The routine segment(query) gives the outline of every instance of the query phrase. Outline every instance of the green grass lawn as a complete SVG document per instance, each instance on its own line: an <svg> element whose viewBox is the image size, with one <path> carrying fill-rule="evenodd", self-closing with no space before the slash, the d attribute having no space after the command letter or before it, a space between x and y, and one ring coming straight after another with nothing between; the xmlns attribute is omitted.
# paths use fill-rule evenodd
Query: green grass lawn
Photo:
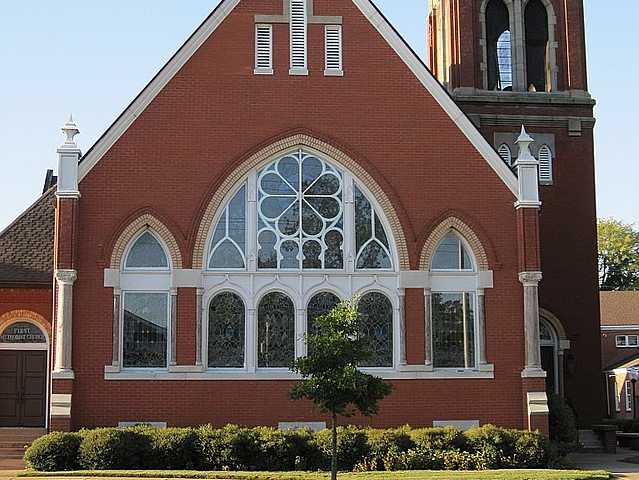
<svg viewBox="0 0 639 480"><path fill-rule="evenodd" d="M499 471L467 472L433 471L345 473L339 475L339 479L344 480L501 480L603 480L609 478L609 474L602 471L588 472L584 471L552 470L500 470ZM61 477L70 478L97 478L106 479L141 478L157 480L178 478L189 479L242 480L324 480L329 478L329 474L321 473L309 473L299 472L277 473L242 472L205 472L183 471L101 471L99 472L74 472L52 473L21 472L14 476L3 476L0 471L0 478L34 477L47 478Z"/></svg>

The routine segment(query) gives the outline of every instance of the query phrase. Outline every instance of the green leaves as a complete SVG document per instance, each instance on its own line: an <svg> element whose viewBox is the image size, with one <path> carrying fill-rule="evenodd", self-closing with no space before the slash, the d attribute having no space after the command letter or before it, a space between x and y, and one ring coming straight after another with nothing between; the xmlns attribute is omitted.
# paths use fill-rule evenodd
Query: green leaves
<svg viewBox="0 0 639 480"><path fill-rule="evenodd" d="M391 392L391 386L379 378L361 372L357 367L370 357L371 353L367 342L358 336L359 315L356 300L343 301L325 315L317 319L317 333L307 335L308 355L295 361L292 370L302 376L303 380L292 389L291 399L309 399L324 411L345 416L350 416L357 412L367 416L377 413L379 402Z"/></svg>
<svg viewBox="0 0 639 480"><path fill-rule="evenodd" d="M599 249L598 262L600 286L601 290L634 290L639 289L639 232L634 230L633 226L626 224L614 219L603 219L598 222L598 237Z"/></svg>

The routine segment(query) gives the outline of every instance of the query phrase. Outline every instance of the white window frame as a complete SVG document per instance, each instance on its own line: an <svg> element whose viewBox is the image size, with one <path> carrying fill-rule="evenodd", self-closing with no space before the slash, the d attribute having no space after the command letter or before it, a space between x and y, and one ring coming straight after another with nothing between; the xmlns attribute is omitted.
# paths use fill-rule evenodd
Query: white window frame
<svg viewBox="0 0 639 480"><path fill-rule="evenodd" d="M624 388L625 388L625 394L626 412L632 412L633 408L632 382L630 380L626 380Z"/></svg>
<svg viewBox="0 0 639 480"><path fill-rule="evenodd" d="M629 335L616 335L615 342L616 348L639 348L639 335L635 334L631 334ZM631 345L630 339L633 338L635 343Z"/></svg>
<svg viewBox="0 0 639 480"><path fill-rule="evenodd" d="M343 32L342 25L337 25L326 25L325 28L324 38L325 50L325 67L324 76L344 76L343 65ZM337 32L338 64L338 68L331 67L329 60L331 59L331 50L334 46L329 44L330 33Z"/></svg>
<svg viewBox="0 0 639 480"><path fill-rule="evenodd" d="M273 24L267 24L259 23L255 25L255 66L254 73L257 75L271 75L274 73L273 64ZM260 29L265 29L268 33L268 46L269 50L268 55L268 65L266 66L260 65L260 54L262 53L260 50Z"/></svg>
<svg viewBox="0 0 639 480"><path fill-rule="evenodd" d="M617 381L615 376L612 377L613 387L613 388L615 404L615 409L618 413L619 412L621 411L620 404L620 393L618 390L617 385Z"/></svg>

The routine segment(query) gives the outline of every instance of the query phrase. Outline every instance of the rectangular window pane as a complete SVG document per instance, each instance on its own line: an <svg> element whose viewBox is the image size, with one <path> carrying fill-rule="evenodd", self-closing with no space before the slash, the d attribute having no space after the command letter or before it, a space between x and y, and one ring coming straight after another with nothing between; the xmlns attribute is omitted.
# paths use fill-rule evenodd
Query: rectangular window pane
<svg viewBox="0 0 639 480"><path fill-rule="evenodd" d="M475 368L475 355L474 293L433 293L432 300L433 358L435 368Z"/></svg>
<svg viewBox="0 0 639 480"><path fill-rule="evenodd" d="M622 347L626 345L626 337L624 336L616 336L616 343L617 347Z"/></svg>
<svg viewBox="0 0 639 480"><path fill-rule="evenodd" d="M626 410L627 412L631 412L633 407L633 394L631 381L626 381L625 385L626 401Z"/></svg>
<svg viewBox="0 0 639 480"><path fill-rule="evenodd" d="M634 335L630 335L629 337L628 335L628 345L631 346L636 346L639 344L639 340L638 336Z"/></svg>
<svg viewBox="0 0 639 480"><path fill-rule="evenodd" d="M164 293L126 293L124 297L123 355L123 367L128 368L165 368L167 364L167 335L168 313L168 295Z"/></svg>

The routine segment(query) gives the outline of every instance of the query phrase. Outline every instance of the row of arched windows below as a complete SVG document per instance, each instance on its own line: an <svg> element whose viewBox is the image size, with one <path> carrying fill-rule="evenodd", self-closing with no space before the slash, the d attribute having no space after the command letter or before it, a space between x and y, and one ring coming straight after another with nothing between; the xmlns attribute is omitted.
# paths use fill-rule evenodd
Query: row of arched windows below
<svg viewBox="0 0 639 480"><path fill-rule="evenodd" d="M198 308L198 326L201 330L201 363L210 369L286 369L296 356L305 353L304 334L313 331L315 319L326 313L341 300L335 293L324 291L315 295L306 303L307 281L321 277L343 298L359 291L360 336L368 341L372 355L363 367L391 368L399 364L401 326L398 285L400 275L396 248L390 225L376 199L357 178L319 154L297 147L263 167L256 167L230 191L226 203L219 208L209 234L205 266L200 276L203 291L214 295L204 309ZM172 282L174 261L162 237L148 225L131 238L123 254L114 311L114 331L120 342L114 350L114 365L127 369L164 369L174 364L177 306L177 290ZM471 247L458 231L451 228L443 233L429 259L431 276L445 277L446 288L432 290L429 301L433 366L440 368L475 368L478 362L476 313L478 266ZM246 292L259 292L256 305ZM298 287L282 284L293 277ZM254 288L256 278L267 282Z"/></svg>

